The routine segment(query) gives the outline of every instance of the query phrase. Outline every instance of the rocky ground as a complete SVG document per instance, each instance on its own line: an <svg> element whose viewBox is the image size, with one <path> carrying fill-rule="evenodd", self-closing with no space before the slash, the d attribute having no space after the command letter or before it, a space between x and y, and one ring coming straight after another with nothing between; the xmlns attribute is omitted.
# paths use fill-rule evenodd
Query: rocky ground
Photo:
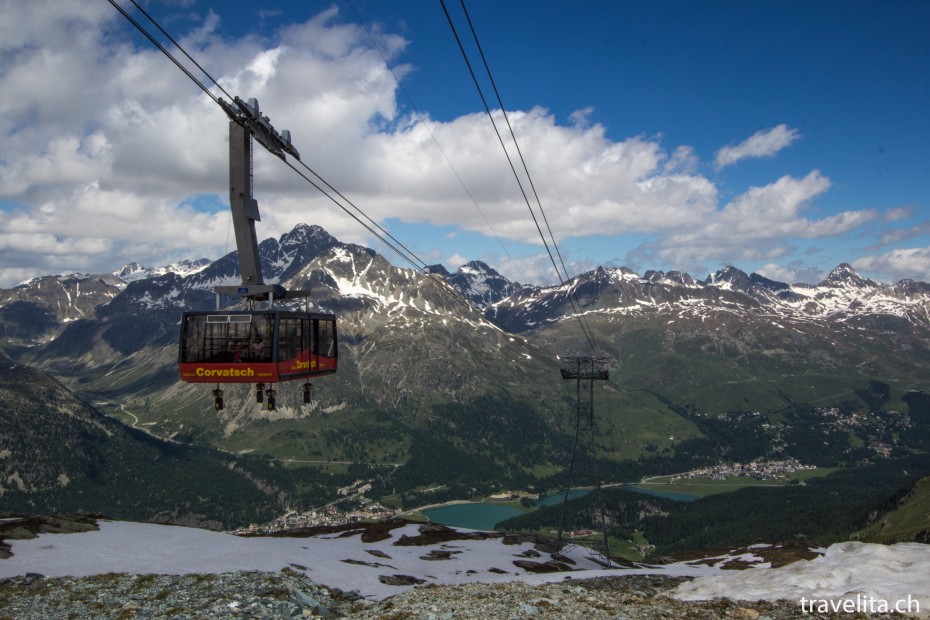
<svg viewBox="0 0 930 620"><path fill-rule="evenodd" d="M816 614L803 612L794 600L750 602L725 599L686 603L667 596L668 591L689 578L631 574L580 580L577 573L550 584L532 585L519 581L492 584L422 585L381 601L366 600L356 592L346 592L316 584L300 571L307 567L296 566L277 572L240 572L176 575L132 575L112 573L80 578L67 577L47 578L36 573L0 580L0 620L164 620L343 618L362 620L436 620L561 619L606 620L697 619L770 620L840 618L901 618L897 615ZM63 517L28 517L0 520L0 559L10 552L3 540L31 538L42 532L79 532L95 529L97 515L70 515ZM418 536L403 536L395 545L422 545L477 536L504 536L499 533L461 533L442 526L422 526ZM366 525L360 535L365 542L383 539L403 523L386 522ZM382 576L382 583L405 586L423 581L406 575ZM803 550L790 550L790 557L766 558L775 565L803 557ZM278 534L282 536L315 535L324 532L299 531ZM550 563L537 563L541 572L558 569ZM550 541L539 539L535 546L545 552ZM328 528L326 533L335 533L347 528Z"/></svg>
<svg viewBox="0 0 930 620"><path fill-rule="evenodd" d="M177 620L339 618L370 620L534 619L539 620L571 619L600 620L703 619L768 620L843 618L866 618L862 615L803 613L795 601L736 602L728 599L700 602L680 602L663 595L684 579L652 576L620 576L586 580L574 579L543 585L530 585L520 582L418 587L380 602L366 601L353 592L343 592L315 584L301 573L287 569L277 573L246 572L176 576L109 574L83 578L45 578L37 574L0 581L0 620L33 620L172 619ZM901 617L896 615L869 615L870 619Z"/></svg>

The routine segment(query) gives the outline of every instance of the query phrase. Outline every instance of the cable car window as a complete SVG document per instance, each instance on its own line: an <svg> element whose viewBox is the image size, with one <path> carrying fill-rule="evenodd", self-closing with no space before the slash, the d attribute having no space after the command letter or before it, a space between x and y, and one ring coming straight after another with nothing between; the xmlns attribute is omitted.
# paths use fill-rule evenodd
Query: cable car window
<svg viewBox="0 0 930 620"><path fill-rule="evenodd" d="M251 316L246 315L191 315L186 317L184 347L181 358L183 362L207 362L216 363L240 361L248 341Z"/></svg>
<svg viewBox="0 0 930 620"><path fill-rule="evenodd" d="M180 359L181 362L199 362L205 359L203 332L203 322L200 317L192 316L186 316L184 324L182 327L183 331L182 349Z"/></svg>
<svg viewBox="0 0 930 620"><path fill-rule="evenodd" d="M305 343L305 330L302 324L306 322L295 318L281 318L279 328L278 355L278 361L288 360L297 358L302 348L306 348Z"/></svg>
<svg viewBox="0 0 930 620"><path fill-rule="evenodd" d="M270 346L273 334L273 315L220 315L187 315L184 329L185 337L181 358L182 362L236 363L251 361L269 361L272 352Z"/></svg>
<svg viewBox="0 0 930 620"><path fill-rule="evenodd" d="M260 314L253 317L247 339L246 345L248 353L248 359L257 362L271 361L273 336L274 318L272 314Z"/></svg>
<svg viewBox="0 0 930 620"><path fill-rule="evenodd" d="M318 320L319 332L318 338L319 346L318 353L323 356L328 357L334 357L336 344L335 335L334 322L326 320Z"/></svg>

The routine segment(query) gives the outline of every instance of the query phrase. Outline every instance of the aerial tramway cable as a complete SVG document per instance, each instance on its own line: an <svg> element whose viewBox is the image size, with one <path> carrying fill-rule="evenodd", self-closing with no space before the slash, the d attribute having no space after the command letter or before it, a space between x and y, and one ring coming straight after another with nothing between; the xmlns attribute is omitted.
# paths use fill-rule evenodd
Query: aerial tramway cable
<svg viewBox="0 0 930 620"><path fill-rule="evenodd" d="M431 129L427 120L421 113L407 90L390 64L386 55L378 44L373 34L365 24L359 12L351 0L345 0L355 15L360 27L364 29L374 47L379 53L385 65L392 75L399 88L410 104L421 126L426 130L437 149L486 225L515 269L519 272L525 283L527 278L499 236L456 168L446 153L436 136Z"/></svg>
<svg viewBox="0 0 930 620"><path fill-rule="evenodd" d="M337 195L372 225L365 223L329 192L300 171L290 162L282 158L288 166L399 256L412 267L448 293L457 301L477 315L483 317L483 313L459 291L430 271L429 266L417 255L366 214L362 210L298 157L301 166ZM228 114L231 106L219 98L144 27L114 0L108 0L120 13L208 96ZM157 23L155 19L141 8L134 0L129 0L150 21L214 84L226 95L235 100L189 53Z"/></svg>
<svg viewBox="0 0 930 620"><path fill-rule="evenodd" d="M571 456L568 468L557 542L561 548L564 521L568 506L568 500L572 483L582 427L586 424L591 432L590 439L591 456L594 456L594 411L593 380L608 380L607 367L598 367L608 360L598 354L599 350L592 331L585 317L579 310L573 291L569 288L567 294L582 330L595 356L583 358L566 358L566 362L574 361L576 366L574 370L562 367L561 372L564 379L576 379L576 392L575 431ZM509 153L506 148L495 121L444 1L440 0L448 21L473 80L528 208L562 286L566 286L540 226ZM567 279L569 275L563 260L524 158L479 41L463 0L459 0L468 22L473 36L512 138L541 213ZM603 494L600 482L596 486L599 497L603 532L604 556L608 568L611 564L609 544L607 535L606 516ZM582 382L586 382L589 393L588 408L583 407L581 395ZM580 371L583 365L590 365L590 369L585 372Z"/></svg>
<svg viewBox="0 0 930 620"><path fill-rule="evenodd" d="M453 34L493 128L526 204L561 285L565 287L569 275L562 259L554 236L550 228L528 169L502 102L476 34L463 0L459 0L466 16L489 78L497 95L502 114L507 121L507 124L523 165L524 172L530 184L550 234L552 244L556 249L565 274L564 279L547 240L543 232L509 152L505 145L492 112L444 0L439 0ZM599 351L593 332L575 300L573 290L567 289L567 296L584 335L592 351L597 355Z"/></svg>

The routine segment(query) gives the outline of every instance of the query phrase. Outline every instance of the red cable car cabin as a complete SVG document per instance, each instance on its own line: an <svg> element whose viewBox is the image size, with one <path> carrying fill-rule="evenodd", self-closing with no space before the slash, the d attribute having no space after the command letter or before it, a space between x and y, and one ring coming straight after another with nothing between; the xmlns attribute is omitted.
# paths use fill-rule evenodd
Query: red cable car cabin
<svg viewBox="0 0 930 620"><path fill-rule="evenodd" d="M335 373L337 369L338 353L335 315L329 314L266 310L237 312L188 312L183 315L179 359L179 372L182 381L196 383L273 383Z"/></svg>

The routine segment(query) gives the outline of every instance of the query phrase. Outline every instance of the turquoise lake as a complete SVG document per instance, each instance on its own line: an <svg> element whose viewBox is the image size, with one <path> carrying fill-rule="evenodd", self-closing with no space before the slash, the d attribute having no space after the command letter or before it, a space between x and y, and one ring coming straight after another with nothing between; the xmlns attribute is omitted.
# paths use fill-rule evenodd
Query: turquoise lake
<svg viewBox="0 0 930 620"><path fill-rule="evenodd" d="M449 505L426 510L422 513L433 522L456 527L480 530L492 530L495 524L511 517L523 514L520 510L511 507L494 504L472 503Z"/></svg>
<svg viewBox="0 0 930 620"><path fill-rule="evenodd" d="M448 505L422 511L432 522L455 527L480 530L492 530L496 523L524 513L518 509L491 503L479 503L478 502ZM691 495L665 492L635 487L623 487L628 490L658 496L681 501L693 501L699 497ZM564 492L546 497L537 503L541 506L549 506L561 503L564 497ZM590 489L573 489L569 495L569 499L580 497L590 492Z"/></svg>

